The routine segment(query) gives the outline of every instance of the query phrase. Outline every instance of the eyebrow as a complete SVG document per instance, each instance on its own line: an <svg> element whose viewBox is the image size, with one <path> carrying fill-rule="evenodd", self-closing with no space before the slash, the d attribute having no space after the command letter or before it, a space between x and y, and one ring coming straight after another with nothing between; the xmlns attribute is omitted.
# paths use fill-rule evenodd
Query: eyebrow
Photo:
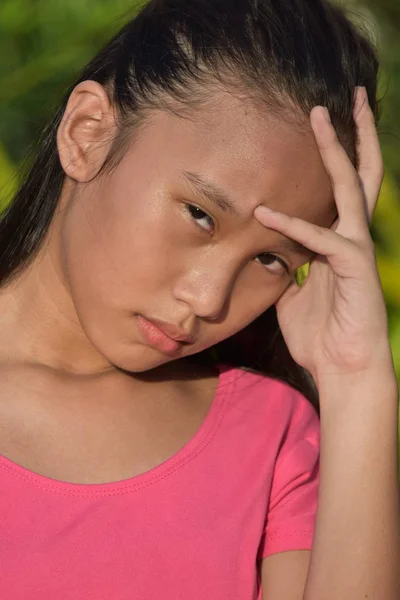
<svg viewBox="0 0 400 600"><path fill-rule="evenodd" d="M185 180L189 183L196 193L217 206L221 210L236 216L240 216L232 201L225 192L214 183L204 180L199 174L188 171L184 171L183 174ZM285 249L292 253L308 257L312 257L315 253L295 240L286 237L281 234L283 236L276 246L280 248Z"/></svg>
<svg viewBox="0 0 400 600"><path fill-rule="evenodd" d="M238 213L234 205L234 204L224 191L215 184L210 182L206 181L196 173L185 171L184 170L183 175L187 182L189 183L196 193L210 201L214 204L221 210L232 214L238 217Z"/></svg>

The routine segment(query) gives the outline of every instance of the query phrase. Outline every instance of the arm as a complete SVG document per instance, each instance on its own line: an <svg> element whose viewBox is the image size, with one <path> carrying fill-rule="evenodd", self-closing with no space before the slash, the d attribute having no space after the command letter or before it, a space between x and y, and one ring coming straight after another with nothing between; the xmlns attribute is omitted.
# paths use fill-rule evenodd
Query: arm
<svg viewBox="0 0 400 600"><path fill-rule="evenodd" d="M373 116L365 89L357 88L354 116L358 130L358 149L359 167L357 172L339 140L326 111L317 106L311 113L311 122L324 165L331 179L339 218L329 230L296 218L257 207L255 217L266 225L301 243L317 254L305 284L299 289L293 283L277 302L278 317L283 334L294 359L312 374L319 390L321 410L321 439L320 482L315 533L305 587L301 600L400 600L400 536L398 462L398 393L389 344L386 313L369 226L378 198L383 175L383 163ZM272 596L266 600L282 600Z"/></svg>
<svg viewBox="0 0 400 600"><path fill-rule="evenodd" d="M263 560L262 571L263 600L356 600L375 599L398 600L400 596L400 543L397 427L398 407L397 386L392 372L381 370L378 374L346 382L337 380L321 384L321 469L316 526L312 551L295 551L278 553Z"/></svg>
<svg viewBox="0 0 400 600"><path fill-rule="evenodd" d="M314 545L303 600L398 600L400 596L400 545L397 425L398 421L398 409L397 388L393 373L388 370L349 381L329 381L320 385L321 403L321 475Z"/></svg>
<svg viewBox="0 0 400 600"><path fill-rule="evenodd" d="M263 559L261 575L262 581L262 600L302 600L306 582L310 561L311 552L308 550L298 550L278 553Z"/></svg>

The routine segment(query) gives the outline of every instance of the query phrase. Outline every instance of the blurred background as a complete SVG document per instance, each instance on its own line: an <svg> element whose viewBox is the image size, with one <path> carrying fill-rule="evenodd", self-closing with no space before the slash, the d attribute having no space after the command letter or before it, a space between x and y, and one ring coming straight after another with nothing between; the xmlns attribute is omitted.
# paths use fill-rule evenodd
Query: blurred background
<svg viewBox="0 0 400 600"><path fill-rule="evenodd" d="M18 178L18 168L40 130L76 73L110 36L122 26L127 17L135 13L140 2L130 0L0 0L0 54L2 58L0 65L0 206L4 207L16 186ZM397 374L400 379L400 73L400 0L342 0L341 4L349 10L352 17L369 29L380 50L382 65L380 92L382 99L382 119L379 127L387 172L379 205L373 225L373 235L377 245L378 262L389 314L391 342Z"/></svg>

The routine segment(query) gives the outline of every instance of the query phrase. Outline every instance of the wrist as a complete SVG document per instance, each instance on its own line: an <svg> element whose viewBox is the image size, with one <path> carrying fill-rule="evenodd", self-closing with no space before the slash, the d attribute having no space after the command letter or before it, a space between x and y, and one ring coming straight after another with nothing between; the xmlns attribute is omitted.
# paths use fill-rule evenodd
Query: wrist
<svg viewBox="0 0 400 600"><path fill-rule="evenodd" d="M399 391L398 384L393 364L385 362L384 364L376 364L367 369L357 372L333 370L321 372L315 377L315 381L320 398L320 403L322 404L331 398L338 402L344 401L352 397L367 394L368 397L375 397L379 400L385 397L393 397L398 399Z"/></svg>
<svg viewBox="0 0 400 600"><path fill-rule="evenodd" d="M373 358L367 362L357 366L339 367L335 365L327 365L318 367L312 375L319 392L325 388L330 389L331 385L350 386L370 385L375 381L384 386L397 388L397 383L395 370L390 346L388 342Z"/></svg>
<svg viewBox="0 0 400 600"><path fill-rule="evenodd" d="M396 380L393 376L387 377L365 377L361 380L357 378L331 379L323 382L319 391L320 418L325 427L332 425L335 431L342 430L346 423L361 423L370 430L375 432L379 427L379 423L385 423L385 432L389 426L394 436L398 434L399 404L399 392Z"/></svg>

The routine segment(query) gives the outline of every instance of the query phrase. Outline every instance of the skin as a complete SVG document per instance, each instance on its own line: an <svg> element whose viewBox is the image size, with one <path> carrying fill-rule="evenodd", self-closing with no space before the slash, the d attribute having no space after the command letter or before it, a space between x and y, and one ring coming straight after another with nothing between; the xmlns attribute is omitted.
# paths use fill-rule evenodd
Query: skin
<svg viewBox="0 0 400 600"><path fill-rule="evenodd" d="M312 255L281 249L282 235L265 229L254 217L254 209L261 204L324 226L332 224L335 212L330 182L323 166L311 128L305 133L296 132L292 126L261 115L257 111L226 94L212 107L192 120L183 120L164 112L154 113L136 143L111 175L91 179L91 152L76 158L64 149L71 144L95 146L101 134L89 122L92 110L103 101L104 121L112 108L106 104L101 87L88 82L72 95L67 111L66 123L60 128L59 145L64 168L68 174L60 205L45 252L7 297L24 310L15 310L13 328L19 321L24 329L27 322L36 329L39 320L42 333L34 351L45 362L76 370L96 372L114 366L133 372L147 371L172 359L145 344L137 328L135 314L167 321L196 336L195 344L183 346L174 359L196 353L230 336L248 324L275 302L288 285L296 269ZM183 172L195 172L221 187L237 206L238 216L230 216L199 197L184 180ZM205 211L215 222L214 232L207 231L209 224L205 216L195 219L188 212L188 202ZM254 259L262 253L273 253L289 264L290 274L272 257L266 267ZM93 160L101 162L107 156L104 146L100 156ZM48 326L44 333L42 316L45 312ZM25 297L30 298L30 308L26 310ZM37 339L37 330L31 333Z"/></svg>
<svg viewBox="0 0 400 600"><path fill-rule="evenodd" d="M226 96L220 97L211 111L186 122L166 114L155 114L138 141L109 179L96 178L109 148L107 141L116 121L102 87L87 81L73 93L59 133L59 154L67 176L58 213L42 253L26 273L0 294L2 348L0 356L2 387L0 398L1 452L36 471L68 481L103 482L142 473L171 455L202 421L212 398L212 376L200 378L209 388L176 378L176 363L146 346L136 330L134 314L167 320L195 334L197 342L181 351L184 358L231 335L276 302L281 327L293 356L313 374L320 390L322 423L321 484L313 552L286 552L267 558L262 565L263 597L269 600L306 600L373 597L386 600L398 598L398 562L397 391L388 341L385 309L369 229L382 178L382 162L372 114L359 90L355 114L360 136L360 171L356 173L320 106L312 111L309 131L298 131ZM234 201L240 214L233 219L202 204L180 181L185 170L195 170L223 188ZM305 261L305 254L283 252L282 240L294 239L318 255L304 288L292 286L294 269ZM204 233L187 215L185 203L192 202L214 217L216 230ZM291 273L266 269L253 259L261 253L274 253L290 263ZM84 465L69 472L65 464ZM152 370L145 380L139 373Z"/></svg>
<svg viewBox="0 0 400 600"><path fill-rule="evenodd" d="M357 88L354 115L358 131L359 169L355 170L339 141L325 108L313 108L310 120L327 171L332 182L339 217L331 229L321 228L304 220L258 207L254 214L264 225L307 245L317 253L303 288L289 287L277 302L278 320L293 357L313 374L320 396L321 428L320 477L317 516L312 551L306 555L298 552L279 554L265 559L262 569L263 598L270 600L285 598L292 600L336 600L340 598L394 600L399 597L400 587L399 571L400 551L398 460L398 389L390 351L385 304L369 227L378 199L383 176L383 161L373 115L364 88ZM294 565L294 579L285 576Z"/></svg>
<svg viewBox="0 0 400 600"><path fill-rule="evenodd" d="M286 236L265 228L252 213L261 203L326 227L332 224L336 214L331 185L310 126L302 132L257 110L252 105L222 93L211 106L185 120L167 112L154 112L115 170L99 175L116 133L115 113L102 86L86 81L73 91L58 136L59 154L66 176L59 207L43 250L28 270L0 293L1 336L0 365L3 385L0 395L1 452L9 458L44 475L74 482L103 482L128 478L151 468L177 451L199 428L212 401L217 384L216 374L195 368L184 359L236 333L274 303L289 286L296 268L308 261L312 253L296 252L281 246ZM196 336L194 344L182 346L174 357L148 346L137 326L136 315L165 320ZM238 215L230 215L199 196L181 175L186 171L195 172L223 189L235 204ZM188 202L205 211L214 221L214 231L202 212L196 221L188 210ZM273 253L288 265L289 272L271 255L265 265L255 259L262 253ZM48 456L48 443L55 450Z"/></svg>

